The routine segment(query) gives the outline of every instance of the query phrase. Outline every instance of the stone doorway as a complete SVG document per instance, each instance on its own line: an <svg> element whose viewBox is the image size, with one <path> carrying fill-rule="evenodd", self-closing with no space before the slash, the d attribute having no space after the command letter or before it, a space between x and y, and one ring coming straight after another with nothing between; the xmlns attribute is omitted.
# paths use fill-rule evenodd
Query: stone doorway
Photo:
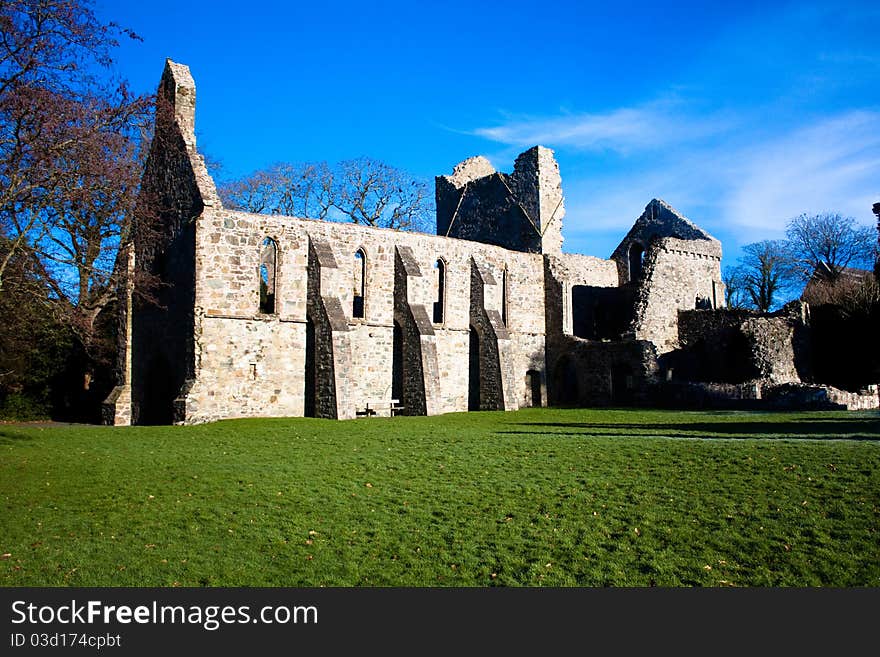
<svg viewBox="0 0 880 657"><path fill-rule="evenodd" d="M567 356L563 356L558 360L554 369L553 382L553 396L557 405L574 405L578 403L580 397L578 380L576 367L572 359Z"/></svg>
<svg viewBox="0 0 880 657"><path fill-rule="evenodd" d="M542 407L541 373L536 370L527 370L525 380L528 406L535 407Z"/></svg>

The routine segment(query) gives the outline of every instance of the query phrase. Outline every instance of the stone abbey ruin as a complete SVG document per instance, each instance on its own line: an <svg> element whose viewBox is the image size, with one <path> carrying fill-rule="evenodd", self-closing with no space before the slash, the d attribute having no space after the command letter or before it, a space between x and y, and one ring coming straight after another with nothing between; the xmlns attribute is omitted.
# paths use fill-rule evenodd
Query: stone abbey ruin
<svg viewBox="0 0 880 657"><path fill-rule="evenodd" d="M142 198L160 218L161 241L136 236L128 250L129 272L139 263L160 280L154 303L139 300L133 275L126 282L120 313L118 384L104 404L104 421L111 424L197 423L232 417L305 416L351 419L378 407L380 414L430 415L465 410L509 410L527 406L664 404L755 407L878 408L876 387L853 393L809 382L809 308L799 301L772 315L724 310L720 242L659 200L652 200L608 260L562 252L563 195L559 170L551 150L537 145L518 156L511 174L496 172L482 156L466 160L436 180L437 235L371 228L359 225L234 211L224 207L194 141L195 86L188 67L168 61L160 84L155 135L143 177Z"/></svg>

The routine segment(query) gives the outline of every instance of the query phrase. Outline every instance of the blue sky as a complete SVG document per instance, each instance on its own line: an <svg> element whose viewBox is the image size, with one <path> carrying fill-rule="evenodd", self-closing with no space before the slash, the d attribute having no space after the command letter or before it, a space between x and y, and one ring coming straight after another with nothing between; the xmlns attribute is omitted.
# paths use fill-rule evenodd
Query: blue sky
<svg viewBox="0 0 880 657"><path fill-rule="evenodd" d="M564 251L607 257L651 198L661 198L724 242L724 265L734 264L744 243L781 237L788 219L803 212L837 211L872 225L871 205L880 200L880 3L874 2L596 2L273 2L151 0L147 2L96 0L98 15L134 29L145 41L123 45L117 56L117 69L139 92L155 91L166 57L190 66L197 85L196 133L200 146L223 163L224 176L238 176L278 161L331 161L369 155L431 180L467 157L484 154L500 170L509 171L516 154L538 143L553 149L560 165L566 202Z"/></svg>

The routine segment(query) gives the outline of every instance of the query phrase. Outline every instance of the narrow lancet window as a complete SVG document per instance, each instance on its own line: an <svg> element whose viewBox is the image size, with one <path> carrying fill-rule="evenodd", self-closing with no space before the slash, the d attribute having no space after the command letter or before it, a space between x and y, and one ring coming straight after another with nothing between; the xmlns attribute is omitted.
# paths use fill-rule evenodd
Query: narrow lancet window
<svg viewBox="0 0 880 657"><path fill-rule="evenodd" d="M358 249L355 254L354 259L353 284L353 296L352 317L356 319L363 319L365 316L365 291L366 269L366 256L363 249Z"/></svg>
<svg viewBox="0 0 880 657"><path fill-rule="evenodd" d="M508 279L508 270L506 264L502 272L502 288L501 311L502 321L506 327L508 324L508 288L509 284Z"/></svg>
<svg viewBox="0 0 880 657"><path fill-rule="evenodd" d="M433 323L440 324L444 322L445 312L446 265L442 259L438 259L434 265L436 280L436 297L433 306Z"/></svg>
<svg viewBox="0 0 880 657"><path fill-rule="evenodd" d="M259 313L274 314L276 310L276 280L277 258L277 245L275 241L268 237L263 240L261 247L259 274Z"/></svg>

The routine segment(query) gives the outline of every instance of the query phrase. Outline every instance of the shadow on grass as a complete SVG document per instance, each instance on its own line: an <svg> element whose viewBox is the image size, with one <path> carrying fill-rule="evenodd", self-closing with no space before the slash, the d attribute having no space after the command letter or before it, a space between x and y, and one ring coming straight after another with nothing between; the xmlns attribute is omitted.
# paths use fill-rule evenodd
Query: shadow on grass
<svg viewBox="0 0 880 657"><path fill-rule="evenodd" d="M625 436L746 439L753 438L772 438L830 440L857 440L880 441L880 420L873 418L806 418L774 422L769 421L651 423L603 423L527 422L514 424L522 429L498 432L504 434L556 434Z"/></svg>
<svg viewBox="0 0 880 657"><path fill-rule="evenodd" d="M0 428L0 444L11 444L15 441L29 441L34 440L32 436L27 434L4 428Z"/></svg>

